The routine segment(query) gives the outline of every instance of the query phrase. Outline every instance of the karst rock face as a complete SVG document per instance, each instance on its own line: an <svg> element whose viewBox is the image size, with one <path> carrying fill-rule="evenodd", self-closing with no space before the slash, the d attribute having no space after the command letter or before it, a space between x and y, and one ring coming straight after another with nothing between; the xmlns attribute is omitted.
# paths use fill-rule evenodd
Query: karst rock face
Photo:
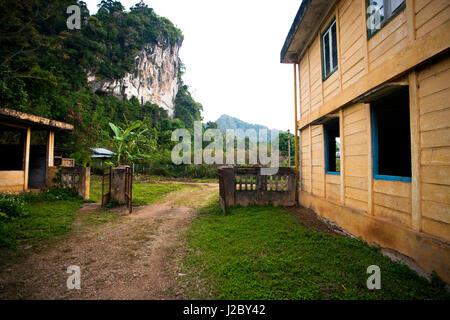
<svg viewBox="0 0 450 320"><path fill-rule="evenodd" d="M174 44L169 43L169 41L160 40L156 43L147 45L135 56L135 65L132 72L126 73L124 77L120 79L100 79L94 74L88 71L88 83L97 94L110 94L121 99L129 99L135 96L143 104L150 102L159 106L167 110L170 117L173 117L175 105L175 100L178 90L178 73L181 63L179 56L179 50L181 46L181 41Z"/></svg>

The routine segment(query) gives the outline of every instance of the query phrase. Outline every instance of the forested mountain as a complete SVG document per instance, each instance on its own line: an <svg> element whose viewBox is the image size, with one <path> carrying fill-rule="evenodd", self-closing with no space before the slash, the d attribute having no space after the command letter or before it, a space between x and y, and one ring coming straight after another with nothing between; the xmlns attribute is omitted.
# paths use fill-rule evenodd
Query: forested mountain
<svg viewBox="0 0 450 320"><path fill-rule="evenodd" d="M145 134L147 143L146 153L158 155L152 158L163 157L165 161L170 161L171 137L172 129L183 127L191 128L194 120L201 120L202 106L193 99L182 79L183 64L179 61L177 48L182 44L184 34L167 19L159 16L141 1L127 11L119 1L104 0L99 3L98 13L91 16L84 2L72 0L1 0L0 5L0 54L0 106L18 110L74 124L74 132L62 132L56 135L56 146L71 148L78 165L88 165L90 160L90 147L109 147L110 137L109 121L124 127L131 122L142 121L148 129ZM68 30L66 23L69 16L66 12L69 5L77 5L81 8L82 20L81 29ZM151 65L154 61L149 57L157 51L171 51L172 58L155 67ZM132 88L136 83L140 83L137 89ZM142 64L145 68L139 69Z"/></svg>
<svg viewBox="0 0 450 320"><path fill-rule="evenodd" d="M251 124L243 121L237 118L227 115L221 115L216 121L217 125L220 130L224 131L228 129L241 129L245 132L248 129L252 129L256 131L257 134L260 130L267 130L269 139L270 137L270 129L267 127L262 125L256 124ZM278 133L281 131L274 129L274 133ZM242 138L244 137L240 137L238 138Z"/></svg>

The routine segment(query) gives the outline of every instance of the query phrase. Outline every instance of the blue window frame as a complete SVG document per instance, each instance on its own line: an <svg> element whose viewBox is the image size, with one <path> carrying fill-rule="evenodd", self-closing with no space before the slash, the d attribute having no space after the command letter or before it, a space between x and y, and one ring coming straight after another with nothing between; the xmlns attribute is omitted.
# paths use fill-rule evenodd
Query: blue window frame
<svg viewBox="0 0 450 320"><path fill-rule="evenodd" d="M410 128L409 105L409 94L408 87L407 87L371 103L373 165L373 178L379 180L385 180L411 182L411 149Z"/></svg>
<svg viewBox="0 0 450 320"><path fill-rule="evenodd" d="M325 168L326 174L340 175L340 133L339 118L335 118L326 122L323 126L324 130L324 139L325 161Z"/></svg>

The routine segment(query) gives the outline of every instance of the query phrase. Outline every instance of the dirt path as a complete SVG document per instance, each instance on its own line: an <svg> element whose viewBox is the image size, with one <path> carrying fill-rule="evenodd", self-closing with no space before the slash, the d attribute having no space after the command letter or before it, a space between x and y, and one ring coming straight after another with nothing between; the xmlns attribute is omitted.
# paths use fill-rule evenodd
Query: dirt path
<svg viewBox="0 0 450 320"><path fill-rule="evenodd" d="M82 223L82 215L95 209L97 205L88 205L81 209L74 224L74 231L64 239L33 247L19 263L0 271L0 299L15 299L19 298L32 299L180 299L184 297L177 287L177 281L179 266L173 264L176 247L180 245L179 236L196 214L196 209L218 193L218 184L196 184L194 187L175 192L155 204L134 208L133 214L121 217L113 222L98 226L87 226ZM66 271L69 265L78 265L81 269L81 290L68 290L66 284L68 275Z"/></svg>

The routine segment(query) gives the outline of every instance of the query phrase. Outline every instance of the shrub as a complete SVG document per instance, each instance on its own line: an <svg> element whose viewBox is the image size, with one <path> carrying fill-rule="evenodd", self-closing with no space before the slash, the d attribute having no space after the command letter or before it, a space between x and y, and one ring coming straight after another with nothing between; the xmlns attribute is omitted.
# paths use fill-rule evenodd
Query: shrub
<svg viewBox="0 0 450 320"><path fill-rule="evenodd" d="M66 189L55 187L46 191L38 193L32 193L30 192L24 193L20 196L26 201L24 202L45 201L68 200L77 200L81 199L81 198L75 189Z"/></svg>
<svg viewBox="0 0 450 320"><path fill-rule="evenodd" d="M0 194L0 220L8 220L14 218L25 216L29 214L29 212L25 204L25 201L23 197L19 195L14 195Z"/></svg>
<svg viewBox="0 0 450 320"><path fill-rule="evenodd" d="M82 200L75 189L64 189L55 187L44 192L36 193L26 192L18 195L0 194L0 220L9 220L20 217L25 217L29 215L29 209L26 204L41 201L73 200Z"/></svg>

